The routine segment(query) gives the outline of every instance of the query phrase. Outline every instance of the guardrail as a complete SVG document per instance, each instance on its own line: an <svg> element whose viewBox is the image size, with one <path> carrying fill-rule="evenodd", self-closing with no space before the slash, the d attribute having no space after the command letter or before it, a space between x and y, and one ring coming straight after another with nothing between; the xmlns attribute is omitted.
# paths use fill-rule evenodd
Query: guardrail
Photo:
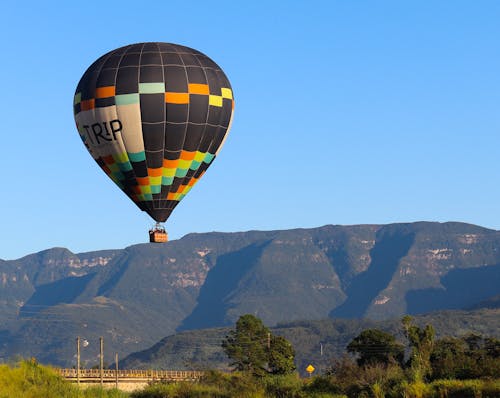
<svg viewBox="0 0 500 398"><path fill-rule="evenodd" d="M201 371L188 371L166 370L129 370L125 369L121 370L103 369L102 374L103 381L114 381L118 379L124 381L129 379L149 381L164 380L178 381L185 380L199 380L205 373ZM55 369L57 373L63 377L72 381L77 381L78 379L82 381L89 380L100 380L101 376L101 371L98 369L80 369L79 373L76 369Z"/></svg>

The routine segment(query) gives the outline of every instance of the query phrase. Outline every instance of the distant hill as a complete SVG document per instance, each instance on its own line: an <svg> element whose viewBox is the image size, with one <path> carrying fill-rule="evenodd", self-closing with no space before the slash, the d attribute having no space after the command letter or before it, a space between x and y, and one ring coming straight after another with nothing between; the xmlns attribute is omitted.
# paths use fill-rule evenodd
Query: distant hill
<svg viewBox="0 0 500 398"><path fill-rule="evenodd" d="M139 244L124 249L75 254L64 248L55 248L10 261L0 260L0 360L14 355L33 356L44 362L67 366L74 362L74 342L77 335L87 339L90 345L82 351L82 360L88 364L96 364L98 336L104 336L106 357L112 358L117 351L120 357L149 347L164 337L182 331L230 326L244 313L256 314L269 326L302 319L353 318L388 319L407 313L413 314L445 309L469 309L500 296L500 232L468 224L420 222L404 224L343 226L328 225L320 228L274 231L192 234L166 244Z"/></svg>
<svg viewBox="0 0 500 398"><path fill-rule="evenodd" d="M342 356L348 343L364 329L377 328L395 335L400 341L404 341L400 318L381 321L350 319L327 319L315 321L298 321L281 324L273 328L271 332L285 337L292 343L296 351L296 365L303 374L311 362L319 372L326 370L333 360ZM119 366L123 368L134 369L185 369L192 370L215 369L225 370L229 368L229 361L221 347L221 342L232 328L215 328L182 332L165 338L147 350L132 354L120 361ZM414 317L414 321L422 327L428 323L434 326L437 338L444 336L462 336L471 333L500 338L500 309L483 309L471 311L460 311L454 310L438 312Z"/></svg>
<svg viewBox="0 0 500 398"><path fill-rule="evenodd" d="M498 295L485 300L480 302L472 306L470 309L478 309L485 308L496 309L500 309L500 295Z"/></svg>

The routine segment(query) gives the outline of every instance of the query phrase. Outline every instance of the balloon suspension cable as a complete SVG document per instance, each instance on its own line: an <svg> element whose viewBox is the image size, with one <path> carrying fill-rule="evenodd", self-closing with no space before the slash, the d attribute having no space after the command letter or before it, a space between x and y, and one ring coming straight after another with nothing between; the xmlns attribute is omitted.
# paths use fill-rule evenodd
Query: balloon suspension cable
<svg viewBox="0 0 500 398"><path fill-rule="evenodd" d="M163 223L159 222L156 222L154 226L150 229L150 232L161 232L165 233L166 231Z"/></svg>

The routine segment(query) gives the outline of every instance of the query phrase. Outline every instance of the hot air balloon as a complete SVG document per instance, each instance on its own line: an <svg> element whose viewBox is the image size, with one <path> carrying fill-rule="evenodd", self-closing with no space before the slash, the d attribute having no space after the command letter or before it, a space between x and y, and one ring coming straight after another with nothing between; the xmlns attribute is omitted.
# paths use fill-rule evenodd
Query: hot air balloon
<svg viewBox="0 0 500 398"><path fill-rule="evenodd" d="M142 210L148 213L156 222L155 227L150 230L150 242L167 241L167 235L163 225L174 209L202 176L218 154L230 129L234 106L233 92L228 79L219 66L203 53L188 47L169 43L150 42L128 45L109 52L98 59L86 70L77 87L74 98L74 115L78 131L83 142L95 161L123 192Z"/></svg>

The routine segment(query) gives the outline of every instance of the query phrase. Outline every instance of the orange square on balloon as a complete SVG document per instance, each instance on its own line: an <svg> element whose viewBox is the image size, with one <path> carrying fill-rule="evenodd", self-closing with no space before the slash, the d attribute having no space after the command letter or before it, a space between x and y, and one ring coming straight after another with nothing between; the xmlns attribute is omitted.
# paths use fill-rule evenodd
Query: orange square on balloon
<svg viewBox="0 0 500 398"><path fill-rule="evenodd" d="M149 178L150 177L137 177L136 179L139 185L143 186L147 186L150 185Z"/></svg>

